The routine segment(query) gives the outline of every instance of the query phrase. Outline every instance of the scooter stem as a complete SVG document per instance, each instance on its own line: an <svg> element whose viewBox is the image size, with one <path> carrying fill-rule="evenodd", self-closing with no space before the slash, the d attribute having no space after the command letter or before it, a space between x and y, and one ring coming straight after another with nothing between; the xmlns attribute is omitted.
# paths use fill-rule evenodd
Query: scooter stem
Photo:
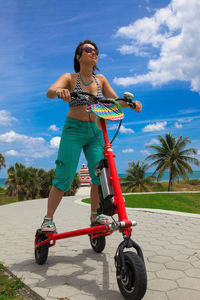
<svg viewBox="0 0 200 300"><path fill-rule="evenodd" d="M100 120L104 138L105 144L103 153L106 159L107 159L108 165L110 172L110 181L112 182L114 193L114 204L115 204L117 208L117 212L119 217L119 221L125 221L127 220L127 216L125 208L125 202L122 194L120 182L120 177L119 179L118 175L114 158L115 156L112 151L112 147L109 141L109 140L106 127L105 120L101 118Z"/></svg>

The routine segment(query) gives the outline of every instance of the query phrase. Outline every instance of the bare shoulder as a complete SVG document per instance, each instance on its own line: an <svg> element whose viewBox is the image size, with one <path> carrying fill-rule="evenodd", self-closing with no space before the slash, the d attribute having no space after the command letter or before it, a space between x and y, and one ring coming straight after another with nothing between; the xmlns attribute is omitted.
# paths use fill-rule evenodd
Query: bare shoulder
<svg viewBox="0 0 200 300"><path fill-rule="evenodd" d="M96 74L96 77L98 80L102 88L103 88L103 87L106 83L107 81L106 77L102 74L98 74L97 76Z"/></svg>
<svg viewBox="0 0 200 300"><path fill-rule="evenodd" d="M77 79L78 73L73 73L75 74L70 73L67 73L63 74L60 78L64 83L65 81L65 86L70 90L72 90Z"/></svg>
<svg viewBox="0 0 200 300"><path fill-rule="evenodd" d="M73 81L73 74L75 77L75 74L67 73L65 73L59 77L52 85L50 88L50 89L61 88L65 88L70 89L71 86Z"/></svg>
<svg viewBox="0 0 200 300"><path fill-rule="evenodd" d="M60 77L62 77L68 80L73 80L73 79L76 75L77 74L65 73Z"/></svg>
<svg viewBox="0 0 200 300"><path fill-rule="evenodd" d="M72 79L76 79L78 75L78 73L65 73L70 75L67 75Z"/></svg>
<svg viewBox="0 0 200 300"><path fill-rule="evenodd" d="M99 80L103 82L105 80L106 80L105 76L102 74L97 74L96 76Z"/></svg>

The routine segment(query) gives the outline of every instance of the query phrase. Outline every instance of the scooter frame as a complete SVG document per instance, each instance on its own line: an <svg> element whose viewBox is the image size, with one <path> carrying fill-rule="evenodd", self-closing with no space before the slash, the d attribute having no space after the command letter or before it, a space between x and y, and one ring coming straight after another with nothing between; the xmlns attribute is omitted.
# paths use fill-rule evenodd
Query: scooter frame
<svg viewBox="0 0 200 300"><path fill-rule="evenodd" d="M100 119L105 143L105 144L103 153L108 162L108 166L110 171L110 180L112 184L114 192L114 204L116 207L115 213L118 214L119 220L118 222L114 222L107 225L100 225L92 227L62 233L58 233L44 232L48 237L47 239L39 243L38 242L38 234L40 230L37 231L35 242L35 248L39 247L45 244L50 242L50 247L55 245L56 241L61 239L84 235L91 235L91 238L95 237L95 238L99 237L103 235L109 235L113 233L113 231L118 230L122 233L124 237L130 237L132 231L131 227L136 225L135 221L128 220L125 207L125 201L122 194L120 183L120 179L118 175L114 158L116 156L113 153L111 144L110 144L104 119Z"/></svg>
<svg viewBox="0 0 200 300"><path fill-rule="evenodd" d="M142 298L146 291L147 280L146 277L146 272L143 254L141 248L136 242L131 239L132 228L131 227L137 225L136 221L132 221L128 219L125 207L125 201L121 190L120 179L118 175L116 166L115 161L115 155L112 150L112 146L109 140L105 120L101 118L100 120L105 144L103 153L105 158L107 161L110 174L110 178L109 179L112 184L113 189L114 193L114 200L115 212L118 216L118 221L114 221L106 225L101 225L91 226L87 228L80 229L67 232L60 233L44 232L39 229L36 232L34 245L35 247L35 251L42 246L47 245L45 246L51 247L55 245L57 240L79 236L84 235L89 235L91 240L110 235L117 230L122 233L123 239L116 252L115 257L115 263L117 271L117 278L125 276L127 268L123 252L124 248L134 248L140 258L140 263L144 265L142 265L143 272L142 277L144 281L143 288L142 286L143 291L139 294L143 296L138 299L142 299ZM40 239L41 235L45 235L45 239ZM137 299L135 298L127 298L124 296L127 299ZM123 292L120 287L120 289L123 295ZM45 259L41 264L47 260Z"/></svg>

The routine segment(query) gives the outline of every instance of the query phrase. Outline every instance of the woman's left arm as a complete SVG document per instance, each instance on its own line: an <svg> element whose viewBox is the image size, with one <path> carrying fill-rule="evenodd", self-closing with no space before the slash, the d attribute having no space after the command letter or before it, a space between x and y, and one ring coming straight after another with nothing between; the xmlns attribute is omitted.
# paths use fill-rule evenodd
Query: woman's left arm
<svg viewBox="0 0 200 300"><path fill-rule="evenodd" d="M104 75L99 75L102 81L102 92L105 98L118 98L117 94L114 91L110 85L108 81L105 77ZM138 101L134 101L135 105L135 109L133 109L137 112L140 112L142 109L142 104ZM131 107L127 105L127 103L121 100L118 101L122 108L126 108Z"/></svg>

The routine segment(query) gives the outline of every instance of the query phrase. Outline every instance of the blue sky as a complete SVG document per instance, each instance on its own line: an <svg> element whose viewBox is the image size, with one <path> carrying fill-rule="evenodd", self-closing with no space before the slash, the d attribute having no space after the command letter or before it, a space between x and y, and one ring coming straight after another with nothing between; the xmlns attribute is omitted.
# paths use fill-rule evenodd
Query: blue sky
<svg viewBox="0 0 200 300"><path fill-rule="evenodd" d="M55 166L55 161L58 149L59 139L69 106L58 99L51 100L46 98L46 92L48 88L58 77L67 72L73 73L73 56L77 44L85 39L90 39L96 42L100 50L98 65L101 71L107 78L118 95L122 97L124 90L134 93L136 99L143 103L143 110L139 115L128 109L124 110L125 116L122 129L114 143L113 148L117 158L117 166L120 173L127 169L129 161L143 160L149 153L148 144L156 144L158 135L164 135L168 132L175 136L191 137L191 146L198 150L198 157L200 160L200 138L199 134L200 122L200 22L199 14L200 6L199 0L188 1L184 0L127 0L119 1L113 0L91 1L86 0L60 1L51 0L31 1L14 0L4 1L0 0L1 5L0 18L1 33L0 38L0 83L1 87L0 100L0 151L5 156L7 167L18 161L28 166L49 169ZM110 124L109 135L113 137L115 124ZM6 177L6 169L1 169L0 177ZM82 153L79 166L86 161Z"/></svg>

